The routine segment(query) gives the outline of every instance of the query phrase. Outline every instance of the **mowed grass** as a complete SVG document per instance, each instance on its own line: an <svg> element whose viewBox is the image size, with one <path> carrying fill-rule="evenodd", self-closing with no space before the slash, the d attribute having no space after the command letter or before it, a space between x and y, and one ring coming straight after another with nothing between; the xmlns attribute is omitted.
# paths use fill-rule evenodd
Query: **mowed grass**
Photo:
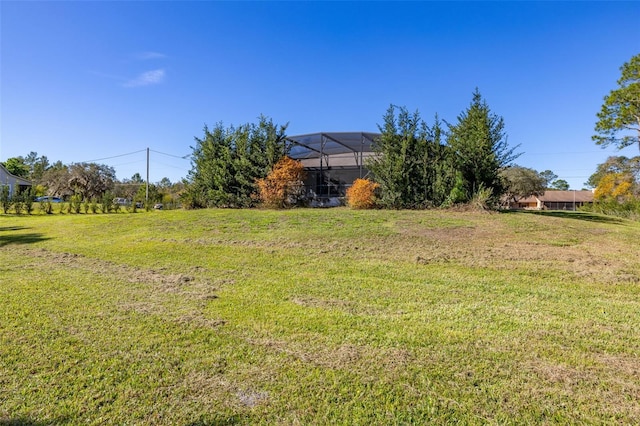
<svg viewBox="0 0 640 426"><path fill-rule="evenodd" d="M91 424L138 424L205 425L234 424L640 424L640 224L583 213L471 213L440 211L353 211L345 209L287 211L233 210L170 211L104 215L0 216L0 425Z"/></svg>

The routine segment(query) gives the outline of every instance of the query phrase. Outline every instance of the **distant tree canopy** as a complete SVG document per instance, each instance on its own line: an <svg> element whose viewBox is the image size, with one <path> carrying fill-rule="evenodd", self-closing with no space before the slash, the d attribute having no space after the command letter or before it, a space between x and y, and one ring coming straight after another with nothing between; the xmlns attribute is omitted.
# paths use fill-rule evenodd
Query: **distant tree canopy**
<svg viewBox="0 0 640 426"><path fill-rule="evenodd" d="M545 180L545 189L564 190L569 190L569 185L567 181L563 179L558 179L558 175L550 170L544 170L538 174Z"/></svg>
<svg viewBox="0 0 640 426"><path fill-rule="evenodd" d="M621 77L617 82L619 87L613 90L605 97L601 110L597 115L598 120L595 126L596 135L591 138L599 145L606 146L613 145L620 149L637 143L640 150L640 53L631 58L629 62L623 64L621 68Z"/></svg>
<svg viewBox="0 0 640 426"><path fill-rule="evenodd" d="M114 168L108 165L93 163L80 163L64 164L60 161L50 163L47 157L32 151L28 155L10 158L3 163L9 172L15 175L32 181L33 187L29 196L53 195L69 200L73 198L81 200L101 199L106 195L110 197L120 197L132 200L144 201L145 197L139 195L141 186L146 193L146 184L139 173L135 173L130 179L117 180ZM149 184L149 203L162 201L170 208L177 205L180 195L184 190L184 182L172 183L166 176L157 185Z"/></svg>
<svg viewBox="0 0 640 426"><path fill-rule="evenodd" d="M544 193L546 188L546 178L536 171L532 169L519 166L512 166L501 170L500 175L504 182L505 194L514 201L534 195L540 195Z"/></svg>
<svg viewBox="0 0 640 426"><path fill-rule="evenodd" d="M545 181L545 187L547 188L551 187L552 182L558 178L558 174L557 176L553 171L549 170L545 170L541 172L539 172L539 174Z"/></svg>
<svg viewBox="0 0 640 426"><path fill-rule="evenodd" d="M93 163L74 163L68 168L69 174L68 187L73 193L81 195L83 199L97 198L107 191L112 190L116 179L115 170L109 166Z"/></svg>
<svg viewBox="0 0 640 426"><path fill-rule="evenodd" d="M561 179L558 179L553 181L551 185L551 189L560 190L565 190L565 191L570 189L570 187L569 183L565 180Z"/></svg>
<svg viewBox="0 0 640 426"><path fill-rule="evenodd" d="M6 162L2 163L11 174L28 179L37 184L40 183L43 173L50 167L49 162L46 156L40 156L35 152L32 151L25 157L20 156L16 157L8 158Z"/></svg>
<svg viewBox="0 0 640 426"><path fill-rule="evenodd" d="M220 122L211 129L205 126L203 139L195 138L196 146L192 148L192 169L189 173L190 186L184 196L187 205L194 207L249 207L256 203L255 195L257 190L256 181L266 177L276 163L288 154L289 148L286 142L286 126L275 125L272 120L261 115L257 124L245 124L238 127L231 126L226 129Z"/></svg>
<svg viewBox="0 0 640 426"><path fill-rule="evenodd" d="M625 156L609 156L605 162L598 165L595 173L590 176L585 185L594 188L598 187L601 179L605 176L611 174L617 174L619 173L631 176L634 181L640 181L640 156L629 158Z"/></svg>
<svg viewBox="0 0 640 426"><path fill-rule="evenodd" d="M13 157L9 158L1 164L6 168L6 170L10 173L16 176L24 178L28 178L29 174L29 170L28 166L24 163L24 159L21 157Z"/></svg>
<svg viewBox="0 0 640 426"><path fill-rule="evenodd" d="M47 194L63 197L77 194L85 199L96 198L101 196L104 192L112 190L116 181L115 171L112 167L100 164L92 163L75 163L68 166L61 163L57 162L46 170L43 174L41 180L47 188Z"/></svg>

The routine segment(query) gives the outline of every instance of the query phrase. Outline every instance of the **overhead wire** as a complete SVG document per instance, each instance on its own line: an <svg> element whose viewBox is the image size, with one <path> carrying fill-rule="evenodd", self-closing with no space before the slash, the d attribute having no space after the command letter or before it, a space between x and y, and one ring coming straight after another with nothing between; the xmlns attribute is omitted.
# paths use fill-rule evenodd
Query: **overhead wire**
<svg viewBox="0 0 640 426"><path fill-rule="evenodd" d="M130 153L122 154L109 157L106 157L92 160L82 161L82 163L89 163L99 161L107 160L116 158L123 157L147 151L145 150L147 149L143 149L141 150L135 151Z"/></svg>
<svg viewBox="0 0 640 426"><path fill-rule="evenodd" d="M155 153L171 157L186 160L188 160L189 157L191 157L191 154L188 154L184 156L179 156L162 152L151 149L150 150L150 151Z"/></svg>

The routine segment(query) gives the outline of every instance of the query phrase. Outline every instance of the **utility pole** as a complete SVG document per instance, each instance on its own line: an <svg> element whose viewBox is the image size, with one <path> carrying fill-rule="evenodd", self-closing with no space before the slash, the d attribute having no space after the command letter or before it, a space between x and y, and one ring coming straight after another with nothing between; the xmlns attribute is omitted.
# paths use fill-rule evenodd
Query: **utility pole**
<svg viewBox="0 0 640 426"><path fill-rule="evenodd" d="M145 203L145 207L148 211L149 207L148 201L149 195L149 153L150 151L148 147L146 150L146 186Z"/></svg>

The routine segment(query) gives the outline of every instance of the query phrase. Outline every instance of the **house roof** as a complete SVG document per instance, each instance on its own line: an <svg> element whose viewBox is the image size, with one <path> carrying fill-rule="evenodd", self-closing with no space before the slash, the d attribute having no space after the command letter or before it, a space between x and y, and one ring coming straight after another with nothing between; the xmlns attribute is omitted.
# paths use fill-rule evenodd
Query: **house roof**
<svg viewBox="0 0 640 426"><path fill-rule="evenodd" d="M549 190L544 192L545 193L538 197L541 201L546 202L593 202L594 196L593 192L588 190L574 191Z"/></svg>
<svg viewBox="0 0 640 426"><path fill-rule="evenodd" d="M20 185L31 186L32 182L28 180L18 176L14 175L7 170L2 164L0 164L0 168L7 176L12 178L16 183ZM3 183L5 182L0 182L0 184Z"/></svg>
<svg viewBox="0 0 640 426"><path fill-rule="evenodd" d="M288 136L286 139L293 144L290 153L290 157L299 160L313 158L318 158L322 156L353 153L370 152L373 141L380 134L369 132L320 132L293 136Z"/></svg>
<svg viewBox="0 0 640 426"><path fill-rule="evenodd" d="M575 191L569 190L565 191L557 190L547 190L545 193L539 196L531 196L519 200L520 203L534 203L538 200L545 202L582 202L580 203L589 202L593 202L594 196L592 191L586 190Z"/></svg>

